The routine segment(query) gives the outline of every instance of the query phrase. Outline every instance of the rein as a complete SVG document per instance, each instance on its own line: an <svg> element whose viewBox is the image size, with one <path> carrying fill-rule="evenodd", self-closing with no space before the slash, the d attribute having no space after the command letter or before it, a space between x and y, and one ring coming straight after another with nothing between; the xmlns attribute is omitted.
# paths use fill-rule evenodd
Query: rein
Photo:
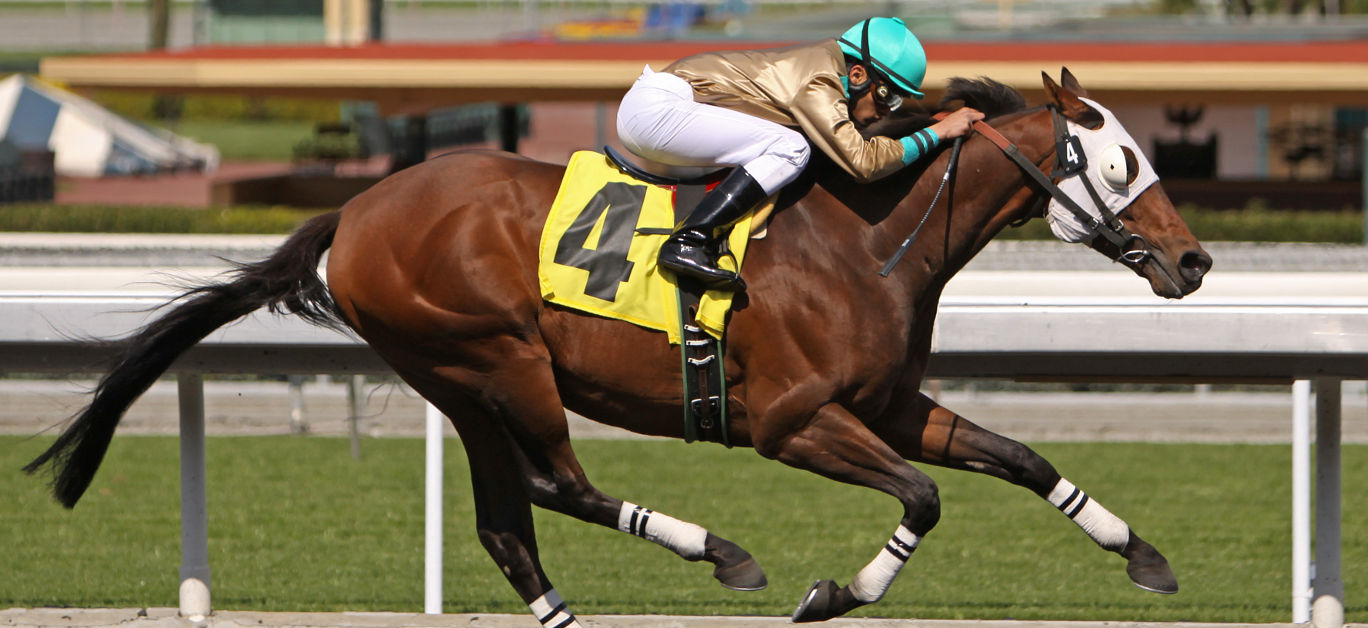
<svg viewBox="0 0 1368 628"><path fill-rule="evenodd" d="M895 253L885 264L879 272L880 276L887 277L894 267L906 253L914 242L921 229L929 218L954 170L963 141L962 137L955 139L947 166L935 195L918 225L902 243Z"/></svg>

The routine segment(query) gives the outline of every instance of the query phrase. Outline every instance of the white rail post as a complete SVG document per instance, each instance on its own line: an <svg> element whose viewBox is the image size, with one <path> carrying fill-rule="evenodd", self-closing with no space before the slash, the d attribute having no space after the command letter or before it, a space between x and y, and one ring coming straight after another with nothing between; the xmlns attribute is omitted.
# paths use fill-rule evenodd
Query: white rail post
<svg viewBox="0 0 1368 628"><path fill-rule="evenodd" d="M1310 410L1311 382L1307 380L1296 380L1292 387L1293 416L1292 429L1292 623L1307 623L1310 619L1311 591L1310 565L1311 553L1310 440Z"/></svg>
<svg viewBox="0 0 1368 628"><path fill-rule="evenodd" d="M287 378L291 401L290 426L291 433L300 434L308 432L309 428L305 415L305 398L303 388L305 375L289 375Z"/></svg>
<svg viewBox="0 0 1368 628"><path fill-rule="evenodd" d="M425 554L425 581L424 614L441 614L443 610L443 536L443 425L445 418L435 406L427 402L426 409Z"/></svg>
<svg viewBox="0 0 1368 628"><path fill-rule="evenodd" d="M180 615L196 623L211 614L210 577L207 542L207 508L203 376L197 373L177 373L180 432L182 559L180 571L179 607Z"/></svg>
<svg viewBox="0 0 1368 628"><path fill-rule="evenodd" d="M358 461L361 457L359 423L361 416L365 410L365 388L366 376L362 374L354 374L348 380L349 418L348 416L350 447L352 458Z"/></svg>
<svg viewBox="0 0 1368 628"><path fill-rule="evenodd" d="M1341 570L1341 381L1334 378L1319 378L1315 380L1316 396L1316 465L1315 570L1311 620L1315 628L1341 628L1344 623L1344 589Z"/></svg>

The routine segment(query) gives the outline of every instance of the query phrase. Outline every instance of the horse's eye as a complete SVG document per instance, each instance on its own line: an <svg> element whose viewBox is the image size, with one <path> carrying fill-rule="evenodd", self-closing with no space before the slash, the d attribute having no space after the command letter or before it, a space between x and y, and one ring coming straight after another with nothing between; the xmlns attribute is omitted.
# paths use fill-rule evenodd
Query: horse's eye
<svg viewBox="0 0 1368 628"><path fill-rule="evenodd" d="M1139 165L1138 160L1131 148L1117 144L1112 144L1101 151L1097 157L1100 179L1110 188L1118 192L1125 192L1138 176L1139 172Z"/></svg>

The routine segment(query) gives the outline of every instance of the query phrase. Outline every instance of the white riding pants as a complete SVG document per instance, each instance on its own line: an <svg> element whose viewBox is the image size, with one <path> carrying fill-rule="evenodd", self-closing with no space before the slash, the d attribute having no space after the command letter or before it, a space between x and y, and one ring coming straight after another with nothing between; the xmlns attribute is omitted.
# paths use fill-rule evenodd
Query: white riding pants
<svg viewBox="0 0 1368 628"><path fill-rule="evenodd" d="M772 194L795 179L808 162L810 151L808 142L802 134L778 124L730 109L694 102L691 85L674 74L653 72L648 65L623 99L618 113L617 130L623 145L640 156L660 163L677 166L741 166L758 182L767 194Z"/></svg>

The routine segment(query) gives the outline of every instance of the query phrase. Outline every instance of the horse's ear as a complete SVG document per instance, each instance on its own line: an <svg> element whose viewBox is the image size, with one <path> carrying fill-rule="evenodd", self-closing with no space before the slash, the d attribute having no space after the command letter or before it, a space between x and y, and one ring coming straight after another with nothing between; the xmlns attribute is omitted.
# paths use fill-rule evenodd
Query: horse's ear
<svg viewBox="0 0 1368 628"><path fill-rule="evenodd" d="M1080 84L1073 74L1069 71L1067 67L1061 67L1061 84L1067 90L1072 92L1076 95L1082 97L1087 97L1088 93Z"/></svg>
<svg viewBox="0 0 1368 628"><path fill-rule="evenodd" d="M1103 118L1101 114L1080 99L1081 94L1067 86L1071 83L1077 87L1077 80L1065 69L1062 76L1066 86L1062 86L1054 81L1047 73L1042 72L1042 77L1045 88L1053 103L1065 117L1089 129L1099 128L1103 122Z"/></svg>

